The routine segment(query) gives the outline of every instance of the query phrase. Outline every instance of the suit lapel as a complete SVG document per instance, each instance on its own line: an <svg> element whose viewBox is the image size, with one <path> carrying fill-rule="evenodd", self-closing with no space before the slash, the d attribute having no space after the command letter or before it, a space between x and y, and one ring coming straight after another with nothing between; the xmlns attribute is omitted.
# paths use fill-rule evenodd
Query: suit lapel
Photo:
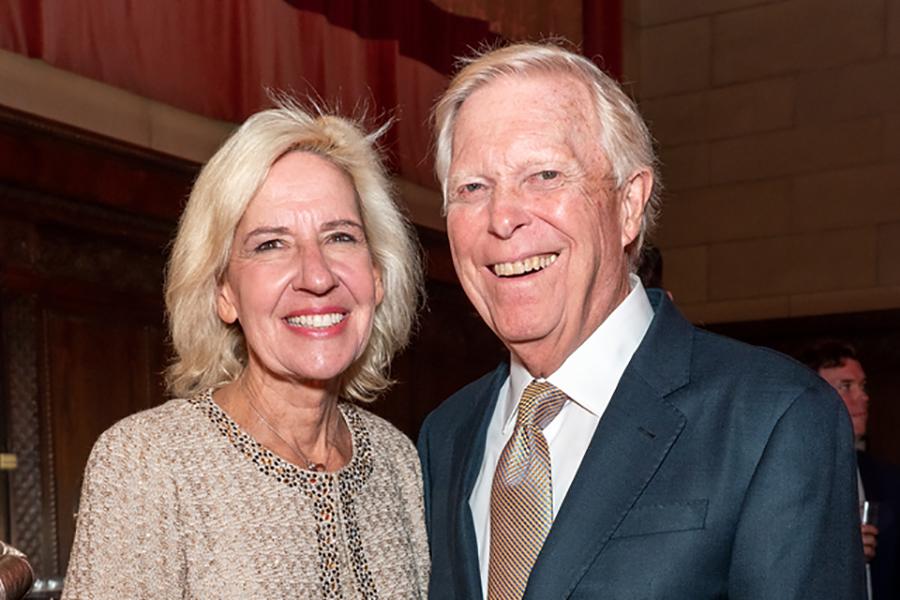
<svg viewBox="0 0 900 600"><path fill-rule="evenodd" d="M535 565L524 598L566 598L609 541L618 526L643 492L679 436L686 423L684 414L665 400L665 396L688 382L692 328L665 299L650 297L659 308L649 330L625 372L599 424Z"/></svg>
<svg viewBox="0 0 900 600"><path fill-rule="evenodd" d="M500 389L509 374L508 364L504 364L496 369L488 384L476 393L473 403L475 408L461 424L459 435L455 436L453 455L460 467L454 471L454 478L450 486L452 497L449 505L456 507L453 517L452 527L456 534L452 541L454 545L452 551L455 556L454 562L461 570L457 575L459 581L464 582L467 598L482 598L482 594L477 545L469 500L480 470L484 452L487 429L494 411Z"/></svg>

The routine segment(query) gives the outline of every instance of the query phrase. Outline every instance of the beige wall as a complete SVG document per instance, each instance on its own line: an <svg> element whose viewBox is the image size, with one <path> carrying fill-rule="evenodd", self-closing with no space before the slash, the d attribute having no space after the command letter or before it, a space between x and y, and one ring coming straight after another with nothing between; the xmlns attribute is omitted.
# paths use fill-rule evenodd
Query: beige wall
<svg viewBox="0 0 900 600"><path fill-rule="evenodd" d="M716 322L857 311L900 307L900 0L626 0L626 76L659 143L666 199L660 228L655 238L665 257L665 282L686 314L695 321Z"/></svg>

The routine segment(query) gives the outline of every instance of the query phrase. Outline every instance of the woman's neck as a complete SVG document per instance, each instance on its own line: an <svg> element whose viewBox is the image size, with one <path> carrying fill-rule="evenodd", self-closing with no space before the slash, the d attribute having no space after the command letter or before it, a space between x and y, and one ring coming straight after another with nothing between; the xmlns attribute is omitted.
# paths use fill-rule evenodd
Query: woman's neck
<svg viewBox="0 0 900 600"><path fill-rule="evenodd" d="M309 468L313 465L322 465L325 470L336 470L348 462L352 452L351 436L340 414L336 394L326 385L294 381L287 381L261 375L254 369L248 368L237 380L217 390L214 395L215 402L246 431L276 454L304 468Z"/></svg>

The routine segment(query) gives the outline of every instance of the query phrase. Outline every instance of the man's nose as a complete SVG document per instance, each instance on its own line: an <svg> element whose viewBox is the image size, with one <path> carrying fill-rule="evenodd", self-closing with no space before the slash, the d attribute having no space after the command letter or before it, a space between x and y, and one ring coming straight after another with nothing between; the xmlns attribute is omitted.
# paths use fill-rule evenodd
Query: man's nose
<svg viewBox="0 0 900 600"><path fill-rule="evenodd" d="M489 203L490 218L489 227L491 233L502 239L509 239L515 231L531 222L531 216L522 196L507 186L498 185L495 189Z"/></svg>
<svg viewBox="0 0 900 600"><path fill-rule="evenodd" d="M296 269L291 282L292 288L296 291L304 291L316 295L324 295L336 286L338 281L332 265L320 246L315 243L301 248L298 253Z"/></svg>

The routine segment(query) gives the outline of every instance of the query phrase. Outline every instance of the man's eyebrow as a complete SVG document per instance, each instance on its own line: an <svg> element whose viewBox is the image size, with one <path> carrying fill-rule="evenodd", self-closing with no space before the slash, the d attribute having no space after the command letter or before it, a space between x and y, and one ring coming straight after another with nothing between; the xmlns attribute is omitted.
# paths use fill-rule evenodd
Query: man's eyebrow
<svg viewBox="0 0 900 600"><path fill-rule="evenodd" d="M456 173L448 176L447 180L448 186L453 187L457 186L462 181L473 178L472 176L466 173Z"/></svg>

